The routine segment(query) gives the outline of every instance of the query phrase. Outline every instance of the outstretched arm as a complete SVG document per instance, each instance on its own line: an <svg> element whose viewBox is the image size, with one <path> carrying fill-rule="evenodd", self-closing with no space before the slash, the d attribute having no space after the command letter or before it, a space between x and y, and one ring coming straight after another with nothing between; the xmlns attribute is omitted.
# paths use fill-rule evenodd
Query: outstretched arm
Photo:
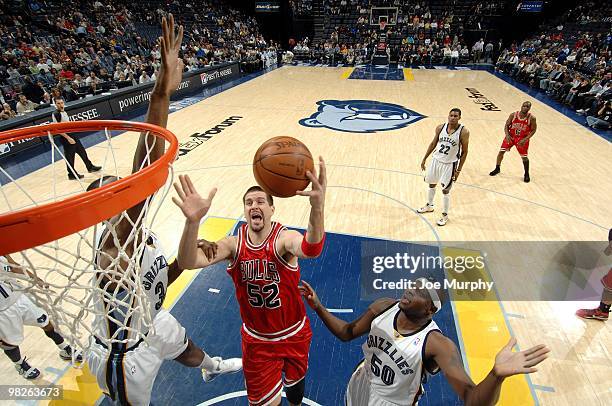
<svg viewBox="0 0 612 406"><path fill-rule="evenodd" d="M385 298L380 299L375 302L356 320L348 322L338 318L328 311L321 303L314 289L306 282L302 280L302 285L299 286L300 292L309 305L317 314L332 333L342 341L349 341L359 337L369 332L371 324L375 317L382 313L385 309L394 304L397 300Z"/></svg>
<svg viewBox="0 0 612 406"><path fill-rule="evenodd" d="M151 93L146 122L165 128L167 126L170 98L182 79L182 74L184 66L182 61L178 56L183 36L183 29L181 25L176 33L173 15L171 13L168 20L164 17L162 21L162 37L160 38L161 56L162 61L157 79ZM141 133L133 160L132 173L137 172L160 158L165 153L165 145L164 141L148 133ZM121 221L117 228L119 236L119 240L123 243L127 240L133 228L137 228L138 219L144 207L144 201L126 211L130 221L125 219Z"/></svg>
<svg viewBox="0 0 612 406"><path fill-rule="evenodd" d="M236 238L232 236L224 238L216 243L216 251L212 259L203 248L202 244L198 244L198 232L201 219L205 216L209 209L216 193L216 189L212 189L206 199L200 196L188 175L179 175L180 184L175 182L174 186L178 196L172 198L173 202L180 208L185 217L185 223L179 247L177 259L179 266L184 269L192 269L205 267L227 259L233 258L235 250Z"/></svg>
<svg viewBox="0 0 612 406"><path fill-rule="evenodd" d="M311 182L313 188L309 191L298 191L297 194L303 196L308 196L311 206L308 227L305 236L298 232L290 230L284 232L280 237L280 247L279 253L282 255L289 253L300 258L309 258L318 257L322 250L325 233L324 226L324 210L325 196L327 183L325 162L322 157L319 157L319 176L308 171L307 175Z"/></svg>
<svg viewBox="0 0 612 406"><path fill-rule="evenodd" d="M457 347L451 340L436 332L429 336L426 346L426 358L433 359L440 368L455 391L467 406L481 406L494 405L498 401L504 379L513 375L531 373L538 370L534 367L547 358L548 348L542 344L524 351L513 353L512 348L516 343L516 339L511 338L507 345L497 354L494 367L484 380L477 385L472 380L465 371Z"/></svg>
<svg viewBox="0 0 612 406"><path fill-rule="evenodd" d="M24 275L31 279L35 284L39 286L44 288L48 288L50 286L34 274L18 264L13 258L8 255L5 255L6 260L9 267L9 271L12 273Z"/></svg>

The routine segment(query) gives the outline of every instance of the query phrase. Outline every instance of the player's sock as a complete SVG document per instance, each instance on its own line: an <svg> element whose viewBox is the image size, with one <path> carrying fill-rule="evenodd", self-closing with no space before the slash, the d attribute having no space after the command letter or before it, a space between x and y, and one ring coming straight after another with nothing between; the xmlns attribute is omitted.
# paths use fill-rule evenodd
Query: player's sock
<svg viewBox="0 0 612 406"><path fill-rule="evenodd" d="M525 174L524 173L524 178L525 182L529 182L530 179L529 174L529 160L525 159L523 159L523 163Z"/></svg>
<svg viewBox="0 0 612 406"><path fill-rule="evenodd" d="M54 330L50 332L44 330L45 335L46 335L53 340L60 350L64 349L66 346L64 343L64 338Z"/></svg>
<svg viewBox="0 0 612 406"><path fill-rule="evenodd" d="M449 194L443 194L443 214L447 214L449 210L450 204L450 198Z"/></svg>
<svg viewBox="0 0 612 406"><path fill-rule="evenodd" d="M607 313L609 313L611 308L611 305L609 304L603 303L605 302L600 302L600 304L599 308L602 312Z"/></svg>
<svg viewBox="0 0 612 406"><path fill-rule="evenodd" d="M433 202L436 192L436 188L429 188L428 193L428 205L433 206Z"/></svg>
<svg viewBox="0 0 612 406"><path fill-rule="evenodd" d="M24 361L24 357L21 356L20 352L19 347L15 347L9 350L4 350L4 352L11 361L17 364L19 364Z"/></svg>
<svg viewBox="0 0 612 406"><path fill-rule="evenodd" d="M204 353L204 357L202 362L199 367L208 371L214 371L218 367L219 361L213 360L208 354Z"/></svg>
<svg viewBox="0 0 612 406"><path fill-rule="evenodd" d="M494 170L490 172L490 176L494 176L500 173L500 165L496 165L495 169Z"/></svg>

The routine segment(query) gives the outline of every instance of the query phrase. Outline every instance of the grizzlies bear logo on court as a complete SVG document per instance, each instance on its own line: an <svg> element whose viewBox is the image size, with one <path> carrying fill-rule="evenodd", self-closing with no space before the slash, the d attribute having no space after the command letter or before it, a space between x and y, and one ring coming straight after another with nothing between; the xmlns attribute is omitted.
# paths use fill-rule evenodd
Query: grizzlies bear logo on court
<svg viewBox="0 0 612 406"><path fill-rule="evenodd" d="M309 127L323 127L339 131L359 133L372 133L397 129L405 127L420 120L426 116L396 104L366 100L324 100L317 102L318 110L312 116L298 121L301 125Z"/></svg>

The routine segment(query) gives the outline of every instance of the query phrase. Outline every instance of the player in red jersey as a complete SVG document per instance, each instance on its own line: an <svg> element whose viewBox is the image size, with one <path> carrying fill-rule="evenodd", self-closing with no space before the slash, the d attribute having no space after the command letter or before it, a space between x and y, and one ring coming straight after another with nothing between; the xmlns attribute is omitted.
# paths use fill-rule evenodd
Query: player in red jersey
<svg viewBox="0 0 612 406"><path fill-rule="evenodd" d="M612 268L610 268L606 275L601 280L603 287L603 291L600 304L596 309L579 309L576 313L577 316L587 319L594 319L604 321L608 320L610 311L612 304ZM612 256L612 229L610 229L608 236L608 245L604 251L607 256Z"/></svg>
<svg viewBox="0 0 612 406"><path fill-rule="evenodd" d="M531 102L527 101L522 104L521 110L511 114L508 118L505 124L505 138L497 157L496 168L490 172L490 176L494 176L500 173L500 166L505 152L515 146L522 159L525 172L524 177L524 182L530 182L529 169L529 162L528 155L529 141L533 136L537 129L536 117L529 113L531 106Z"/></svg>
<svg viewBox="0 0 612 406"><path fill-rule="evenodd" d="M179 176L181 186L175 184L179 197L172 200L182 209L186 222L179 249L180 266L188 269L205 267L224 260L230 260L227 270L234 282L243 325L241 330L243 366L249 405L280 405L282 388L284 383L287 400L293 405L300 405L304 394L309 350L312 334L299 289L300 273L298 258L312 258L320 256L324 241L324 205L326 186L326 171L324 161L320 158L319 178L310 172L306 173L312 183L312 190L297 193L309 197L311 207L308 227L305 235L293 230L289 230L270 219L274 213L273 198L257 186L250 187L243 196L245 224L240 227L237 236L226 237L216 243L216 252L212 260L208 259L202 250L197 248L197 234L200 222L209 209L215 191L210 192L208 199L201 198L187 176Z"/></svg>

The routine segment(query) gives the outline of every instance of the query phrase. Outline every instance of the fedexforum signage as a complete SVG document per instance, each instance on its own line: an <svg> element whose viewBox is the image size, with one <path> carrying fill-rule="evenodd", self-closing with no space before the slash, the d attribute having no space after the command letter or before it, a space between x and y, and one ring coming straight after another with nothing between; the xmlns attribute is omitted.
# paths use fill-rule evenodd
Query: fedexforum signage
<svg viewBox="0 0 612 406"><path fill-rule="evenodd" d="M482 105L481 110L488 111L501 111L496 105L482 94L475 88L465 88L470 93L469 98L474 99L474 103Z"/></svg>
<svg viewBox="0 0 612 406"><path fill-rule="evenodd" d="M201 133L197 132L191 135L187 141L179 144L179 157L185 155L199 146L211 138L215 135L220 133L226 128L232 125L242 118L242 116L230 116L219 124Z"/></svg>

